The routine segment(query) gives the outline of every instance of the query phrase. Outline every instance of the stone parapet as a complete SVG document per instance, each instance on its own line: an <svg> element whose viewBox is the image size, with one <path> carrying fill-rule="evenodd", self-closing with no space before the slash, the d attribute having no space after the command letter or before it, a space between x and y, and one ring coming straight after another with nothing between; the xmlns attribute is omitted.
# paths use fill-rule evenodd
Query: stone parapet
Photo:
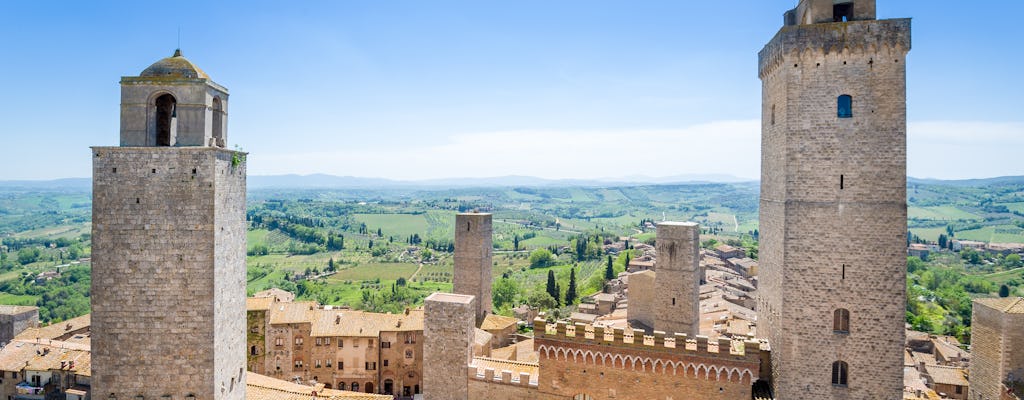
<svg viewBox="0 0 1024 400"><path fill-rule="evenodd" d="M807 52L815 54L848 53L873 53L885 48L900 51L905 54L911 47L911 37L910 32L911 18L859 21L803 25L785 26L777 34L759 53L759 77L763 79L782 64L784 58Z"/></svg>
<svg viewBox="0 0 1024 400"><path fill-rule="evenodd" d="M759 363L762 351L768 351L767 342L757 340L737 341L727 338L712 339L699 335L691 337L685 334L654 331L652 335L646 335L643 330L602 327L579 323L569 324L564 322L548 323L540 317L534 320L535 341L547 340L613 347L617 349L628 349L662 353L680 356L695 356L727 359L731 361Z"/></svg>

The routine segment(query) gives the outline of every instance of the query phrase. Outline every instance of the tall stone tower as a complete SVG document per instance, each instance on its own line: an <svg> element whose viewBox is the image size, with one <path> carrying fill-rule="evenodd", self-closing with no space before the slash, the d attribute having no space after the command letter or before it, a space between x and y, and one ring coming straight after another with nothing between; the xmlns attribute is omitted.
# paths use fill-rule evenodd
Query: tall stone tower
<svg viewBox="0 0 1024 400"><path fill-rule="evenodd" d="M424 300L424 326L423 365L427 367L423 371L424 394L426 399L447 400L467 400L469 395L468 380L468 366L472 361L472 346L476 323L475 318L478 308L474 296L468 295L444 293L433 293Z"/></svg>
<svg viewBox="0 0 1024 400"><path fill-rule="evenodd" d="M455 242L453 292L459 294L470 295L476 297L476 322L478 326L488 314L492 313L492 230L492 214L486 213L460 213L456 215L455 232Z"/></svg>
<svg viewBox="0 0 1024 400"><path fill-rule="evenodd" d="M905 57L910 48L910 19L876 20L874 0L804 0L785 15L785 25L759 53L759 75L763 83L760 233L759 335L770 340L773 387L777 399L902 399L906 252L906 83Z"/></svg>
<svg viewBox="0 0 1024 400"><path fill-rule="evenodd" d="M699 246L700 226L693 222L662 222L657 224L656 243L657 257L655 273L654 329L670 333L684 333L692 337L699 335L699 293L700 289Z"/></svg>
<svg viewBox="0 0 1024 400"><path fill-rule="evenodd" d="M245 398L245 275L245 215L246 173L243 153L223 149L226 139L227 89L213 82L207 75L176 51L174 56L160 60L135 77L122 77L120 147L93 147L93 202L92 339L93 397L107 399L191 399L241 400Z"/></svg>
<svg viewBox="0 0 1024 400"><path fill-rule="evenodd" d="M976 299L973 303L972 324L972 342L971 351L969 399L988 400L999 400L1009 387L1019 392L1024 386L1024 298L1017 297Z"/></svg>

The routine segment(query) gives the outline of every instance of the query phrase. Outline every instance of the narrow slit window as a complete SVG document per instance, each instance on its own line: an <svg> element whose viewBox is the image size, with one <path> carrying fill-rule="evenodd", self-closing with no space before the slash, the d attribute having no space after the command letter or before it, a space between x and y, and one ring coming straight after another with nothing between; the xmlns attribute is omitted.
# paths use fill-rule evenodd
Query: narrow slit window
<svg viewBox="0 0 1024 400"><path fill-rule="evenodd" d="M852 118L853 114L852 109L852 96L843 94L839 96L837 100L837 114L838 118Z"/></svg>
<svg viewBox="0 0 1024 400"><path fill-rule="evenodd" d="M840 189L842 190L845 188L844 175L841 174L840 177Z"/></svg>

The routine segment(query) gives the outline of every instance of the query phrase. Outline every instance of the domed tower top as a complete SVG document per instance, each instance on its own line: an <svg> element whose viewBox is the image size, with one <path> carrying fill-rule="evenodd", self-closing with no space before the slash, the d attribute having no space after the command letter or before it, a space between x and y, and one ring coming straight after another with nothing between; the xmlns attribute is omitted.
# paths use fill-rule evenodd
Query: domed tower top
<svg viewBox="0 0 1024 400"><path fill-rule="evenodd" d="M228 90L216 83L200 68L183 56L180 49L176 49L173 54L154 63L141 72L139 76L122 77L121 119L120 146L193 146L226 147L226 126Z"/></svg>
<svg viewBox="0 0 1024 400"><path fill-rule="evenodd" d="M176 49L173 56L161 59L142 71L139 77L164 77L209 79L208 75L189 60L183 57L180 49Z"/></svg>

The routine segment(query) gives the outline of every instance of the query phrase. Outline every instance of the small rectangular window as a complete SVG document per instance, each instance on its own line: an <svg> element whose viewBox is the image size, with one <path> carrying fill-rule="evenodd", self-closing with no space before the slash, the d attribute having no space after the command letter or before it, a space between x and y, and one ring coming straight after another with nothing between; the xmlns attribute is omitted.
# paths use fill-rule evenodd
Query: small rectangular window
<svg viewBox="0 0 1024 400"><path fill-rule="evenodd" d="M837 100L837 114L838 118L852 118L853 114L852 109L852 96L843 94L839 96Z"/></svg>

